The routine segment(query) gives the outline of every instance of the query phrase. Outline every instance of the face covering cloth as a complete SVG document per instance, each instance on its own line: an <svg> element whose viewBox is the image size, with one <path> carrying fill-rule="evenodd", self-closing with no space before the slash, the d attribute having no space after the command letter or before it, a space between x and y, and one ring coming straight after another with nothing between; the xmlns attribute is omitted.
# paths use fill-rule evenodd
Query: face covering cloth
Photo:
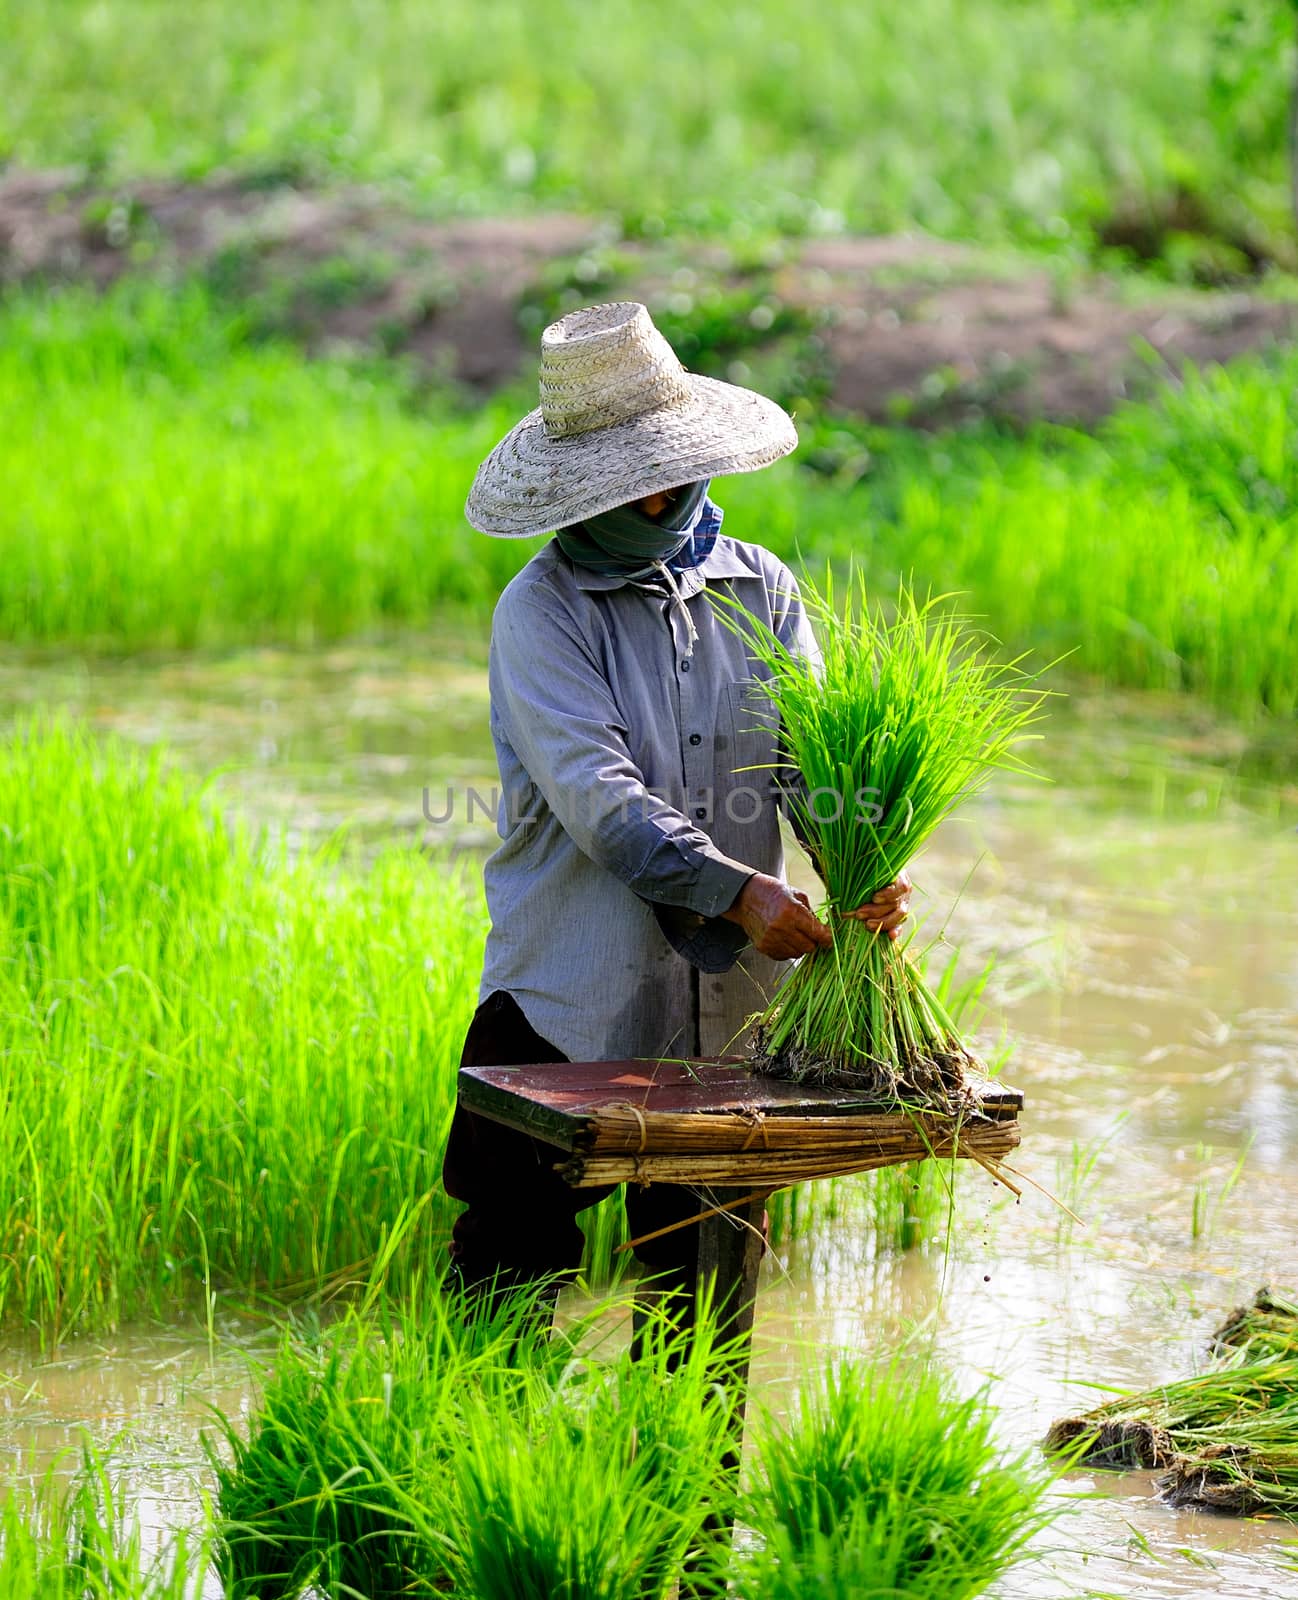
<svg viewBox="0 0 1298 1600"><path fill-rule="evenodd" d="M705 509L710 480L701 480L676 490L676 497L657 520L649 517L632 502L556 531L559 546L573 563L604 576L614 576L633 580L657 574L661 567L686 549Z"/></svg>

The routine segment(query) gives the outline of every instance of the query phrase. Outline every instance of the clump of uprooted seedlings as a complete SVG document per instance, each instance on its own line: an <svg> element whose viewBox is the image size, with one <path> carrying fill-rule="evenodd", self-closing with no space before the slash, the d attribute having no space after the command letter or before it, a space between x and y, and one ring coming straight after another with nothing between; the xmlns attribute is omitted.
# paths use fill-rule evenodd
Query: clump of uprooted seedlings
<svg viewBox="0 0 1298 1600"><path fill-rule="evenodd" d="M906 948L847 915L896 878L938 826L961 802L980 791L997 769L1028 770L1019 752L1044 698L1017 663L998 661L951 612L901 589L892 621L869 602L862 581L852 580L842 609L836 608L831 584L804 596L822 648L819 662L793 652L767 630L753 629L752 652L768 673L762 686L779 721L782 750L792 781L785 787L794 823L827 889L833 945L798 962L759 1021L756 1067L773 1076L853 1090L880 1099L955 1111L967 1103L966 1078L983 1070Z"/></svg>
<svg viewBox="0 0 1298 1600"><path fill-rule="evenodd" d="M845 1364L805 1378L791 1417L762 1414L755 1429L756 1472L740 1516L761 1538L745 1561L738 1592L764 1600L841 1600L868 1595L904 1595L914 1600L963 1600L981 1593L1016 1561L1032 1534L1047 1521L1048 1476L1025 1459L1009 1459L994 1440L994 1414L983 1395L959 1398L934 1369L899 1363L888 1365Z"/></svg>
<svg viewBox="0 0 1298 1600"><path fill-rule="evenodd" d="M1047 1438L1047 1448L1096 1467L1160 1469L1157 1488L1167 1503L1244 1514L1260 1512L1298 1516L1298 1304L1292 1296L1261 1290L1252 1304L1236 1310L1211 1337L1212 1361L1203 1373L1112 1400L1082 1415L1056 1422Z"/></svg>

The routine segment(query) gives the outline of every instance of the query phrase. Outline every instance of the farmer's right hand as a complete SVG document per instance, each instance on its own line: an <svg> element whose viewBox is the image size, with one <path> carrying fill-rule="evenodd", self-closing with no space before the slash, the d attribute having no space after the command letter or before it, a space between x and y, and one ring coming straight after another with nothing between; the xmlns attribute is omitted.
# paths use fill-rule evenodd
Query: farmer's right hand
<svg viewBox="0 0 1298 1600"><path fill-rule="evenodd" d="M789 959L832 944L832 935L829 928L817 918L805 893L792 888L777 878L755 872L748 880L729 910L721 915L741 926L758 952L773 959Z"/></svg>

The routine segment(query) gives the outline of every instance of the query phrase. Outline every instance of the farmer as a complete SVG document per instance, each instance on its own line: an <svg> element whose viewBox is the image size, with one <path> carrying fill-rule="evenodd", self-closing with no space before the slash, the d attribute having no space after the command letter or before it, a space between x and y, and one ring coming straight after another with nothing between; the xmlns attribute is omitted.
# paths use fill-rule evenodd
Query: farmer
<svg viewBox="0 0 1298 1600"><path fill-rule="evenodd" d="M558 530L504 590L494 614L490 661L491 728L501 774L500 845L484 869L491 924L478 1007L463 1045L464 1066L714 1055L732 1051L788 961L833 942L804 893L786 884L778 818L777 748L733 605L735 601L797 653L815 649L791 572L767 550L723 535L721 510L707 497L712 476L758 470L794 450L798 438L789 417L770 400L743 388L687 373L640 303L610 303L570 313L543 332L539 406L511 430L480 467L465 508L469 523L490 536L524 538ZM458 1106L443 1166L446 1191L468 1207L454 1225L449 1283L478 1294L556 1282L579 1266L584 1241L575 1216L608 1191L570 1188L555 1172L553 1148ZM701 1212L699 1195L676 1185L628 1186L626 1206L635 1237ZM688 1283L698 1229L685 1227L638 1246L638 1258L669 1287ZM904 877L855 914L892 935L909 909Z"/></svg>

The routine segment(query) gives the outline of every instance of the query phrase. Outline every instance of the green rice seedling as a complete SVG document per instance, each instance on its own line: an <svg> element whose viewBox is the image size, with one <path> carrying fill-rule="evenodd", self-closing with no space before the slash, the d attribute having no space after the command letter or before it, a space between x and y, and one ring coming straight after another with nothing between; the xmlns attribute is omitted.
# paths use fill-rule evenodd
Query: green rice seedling
<svg viewBox="0 0 1298 1600"><path fill-rule="evenodd" d="M450 420L449 403L419 397L395 366L376 368L336 359L312 362L286 342L251 340L242 323L192 283L175 290L126 282L102 300L74 291L0 299L0 407L7 418L0 454L7 489L0 527L0 637L29 645L76 639L109 651L198 647L272 638L303 645L382 627L426 625L433 611L476 606L483 618L499 590L530 552L483 540L472 546L461 515L466 483L514 412L498 404Z"/></svg>
<svg viewBox="0 0 1298 1600"><path fill-rule="evenodd" d="M1204 1509L1244 1516L1280 1516L1298 1519L1298 1447L1293 1443L1298 1423L1298 1405L1266 1418L1266 1424L1250 1422L1223 1429L1221 1437L1175 1457L1170 1467L1159 1475L1155 1484L1162 1499L1171 1506Z"/></svg>
<svg viewBox="0 0 1298 1600"><path fill-rule="evenodd" d="M5 1064L0 1107L0 1317L37 1326L50 1338L192 1304L218 1290L285 1296L362 1282L379 1266L399 1281L438 1259L451 1210L439 1187L441 1152L453 1105L456 1055L472 1008L485 920L478 897L415 849L387 850L362 870L326 850L291 860L221 820L191 783L121 744L35 720L0 742L0 1048Z"/></svg>
<svg viewBox="0 0 1298 1600"><path fill-rule="evenodd" d="M808 592L807 604L818 625L822 659L815 662L794 655L767 631L757 630L750 650L770 674L762 686L778 719L785 758L799 778L789 793L796 826L827 889L834 945L801 960L781 986L758 1027L758 1065L774 1075L857 1088L886 1102L898 1099L947 1109L963 1103L964 1072L978 1068L941 1001L903 946L845 917L898 875L955 806L983 788L997 768L1028 771L1017 750L1037 716L1041 698L1018 666L993 661L955 617L900 590L895 620L890 623L868 601L863 580L855 579L841 612L834 608L832 586Z"/></svg>
<svg viewBox="0 0 1298 1600"><path fill-rule="evenodd" d="M1212 1334L1211 1347L1214 1353L1223 1354L1232 1350L1244 1350L1249 1358L1271 1355L1292 1355L1298 1343L1298 1299L1284 1292L1262 1288L1252 1302L1233 1311Z"/></svg>
<svg viewBox="0 0 1298 1600"><path fill-rule="evenodd" d="M433 1553L413 1539L408 1520L375 1483L377 1457L387 1473L410 1474L416 1443L408 1412L415 1403L420 1418L435 1414L443 1374L463 1378L462 1366L451 1361L425 1375L417 1367L418 1355L350 1316L317 1343L287 1340L245 1429L240 1419L217 1417L219 1446L208 1440L220 1518L219 1569L229 1600L280 1597L292 1600L313 1586L323 1592L388 1596L422 1584L430 1590L441 1571ZM441 1455L441 1438L435 1432L428 1447Z"/></svg>
<svg viewBox="0 0 1298 1600"><path fill-rule="evenodd" d="M949 1163L926 1161L900 1167L884 1168L868 1176L870 1181L862 1186L873 1235L879 1246L899 1252L914 1250L931 1238L951 1214L954 1174Z"/></svg>
<svg viewBox="0 0 1298 1600"><path fill-rule="evenodd" d="M1093 1466L1118 1469L1168 1467L1179 1455L1212 1443L1243 1420L1243 1426L1266 1425L1277 1400L1291 1430L1298 1424L1298 1356L1267 1356L1257 1360L1234 1359L1195 1376L1116 1398L1082 1415L1055 1423L1047 1437L1047 1448L1061 1453L1082 1446L1079 1459Z"/></svg>
<svg viewBox="0 0 1298 1600"><path fill-rule="evenodd" d="M1014 1562L1033 1533L1048 1520L1043 1501L1050 1479L1025 1459L1008 1459L993 1438L994 1417L984 1395L960 1399L932 1369L905 1366L867 1367L846 1364L803 1382L792 1417L783 1422L766 1413L754 1431L755 1481L741 1513L764 1543L746 1564L740 1591L754 1600L783 1600L814 1593L834 1597L903 1594L916 1600L958 1600L980 1594Z"/></svg>
<svg viewBox="0 0 1298 1600"><path fill-rule="evenodd" d="M201 1600L210 1559L210 1519L205 1515L198 1536L180 1531L171 1537L160 1554L148 1555L138 1521L127 1513L113 1479L111 1463L87 1447L83 1452L80 1471L69 1485L57 1463L33 1489L11 1489L0 1503L0 1600Z"/></svg>
<svg viewBox="0 0 1298 1600"><path fill-rule="evenodd" d="M1257 517L1284 522L1298 514L1298 414L1284 374L1292 366L1292 355L1239 358L1228 367L1186 368L1179 381L1166 386L1150 404L1124 404L1105 425L1102 439L1116 462L1142 463L1150 477L1187 488L1194 498L1246 536Z"/></svg>
<svg viewBox="0 0 1298 1600"><path fill-rule="evenodd" d="M772 1244L779 1249L821 1232L828 1225L849 1218L856 1234L872 1240L875 1250L902 1253L922 1247L942 1231L952 1215L958 1191L953 1186L952 1162L931 1160L803 1184L772 1194L768 1207Z"/></svg>
<svg viewBox="0 0 1298 1600"><path fill-rule="evenodd" d="M1056 1157L1055 1193L1060 1203L1056 1218L1056 1242L1061 1245L1071 1242L1079 1219L1078 1214L1089 1206L1097 1186L1100 1161L1131 1116L1129 1110L1115 1118L1112 1125L1090 1140L1072 1140L1067 1150ZM1093 1209L1089 1220L1094 1220Z"/></svg>
<svg viewBox="0 0 1298 1600"><path fill-rule="evenodd" d="M1196 1243L1212 1235L1215 1230L1221 1213L1241 1179L1252 1142L1250 1138L1233 1165L1225 1172L1206 1165L1212 1161L1213 1147L1200 1144L1196 1156L1207 1168L1196 1182L1192 1193L1191 1214L1191 1238Z"/></svg>

